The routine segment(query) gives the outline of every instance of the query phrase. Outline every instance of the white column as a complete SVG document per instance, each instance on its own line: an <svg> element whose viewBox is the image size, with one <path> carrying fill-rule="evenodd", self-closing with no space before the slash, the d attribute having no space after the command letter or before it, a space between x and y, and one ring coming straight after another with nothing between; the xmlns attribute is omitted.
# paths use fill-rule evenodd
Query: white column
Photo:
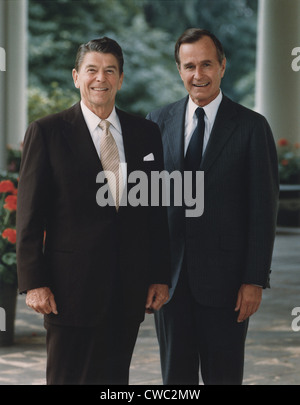
<svg viewBox="0 0 300 405"><path fill-rule="evenodd" d="M25 132L27 124L27 0L0 0L0 24L1 28L0 35L0 46L5 49L6 57L6 72L0 72L0 90L1 94L0 103L0 129L1 133L0 150L0 167L5 168L5 150L7 146L15 148L19 148Z"/></svg>
<svg viewBox="0 0 300 405"><path fill-rule="evenodd" d="M268 120L272 128L275 139L285 138L292 142L300 142L300 71L294 71L292 68L292 61L297 57L292 55L292 50L297 47L300 47L300 0L259 0L258 20L257 57L256 104L256 110L264 115Z"/></svg>

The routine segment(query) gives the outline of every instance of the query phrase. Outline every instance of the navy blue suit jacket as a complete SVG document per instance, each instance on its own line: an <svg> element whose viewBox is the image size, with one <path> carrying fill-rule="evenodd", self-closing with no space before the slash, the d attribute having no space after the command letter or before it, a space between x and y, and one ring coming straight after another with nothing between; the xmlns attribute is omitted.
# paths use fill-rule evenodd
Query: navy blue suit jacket
<svg viewBox="0 0 300 405"><path fill-rule="evenodd" d="M198 302L204 305L217 306L235 306L238 290L242 283L256 284L265 287L269 286L269 278L276 224L278 196L279 191L277 157L275 145L271 130L265 118L259 114L236 103L223 95L213 128L199 170L204 171L204 214L196 218L186 218L184 207L170 206L168 212L172 259L172 288L170 292L170 300L175 289L184 258L187 264L191 291ZM185 111L188 97L150 113L147 118L157 123L161 130L164 152L165 169L170 172L177 170L183 172L184 158L184 127Z"/></svg>

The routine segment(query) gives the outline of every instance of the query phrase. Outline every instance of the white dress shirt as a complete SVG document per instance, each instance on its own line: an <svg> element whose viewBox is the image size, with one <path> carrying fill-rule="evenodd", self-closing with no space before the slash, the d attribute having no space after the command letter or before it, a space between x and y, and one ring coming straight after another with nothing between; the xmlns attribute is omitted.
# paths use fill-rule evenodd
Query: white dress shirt
<svg viewBox="0 0 300 405"><path fill-rule="evenodd" d="M219 106L222 100L222 92L220 91L218 95L212 102L205 106L203 108L205 112L205 129L203 145L203 153L204 153L211 133ZM184 148L184 156L186 152L193 133L197 125L197 121L198 119L195 113L195 111L199 106L194 103L190 96L187 104L185 118Z"/></svg>
<svg viewBox="0 0 300 405"><path fill-rule="evenodd" d="M127 172L126 168L126 164L123 140L122 133L121 125L118 116L114 107L110 115L106 120L110 122L110 131L116 143L118 149L121 166L123 181L125 185ZM81 99L80 104L84 118L88 128L97 152L100 159L101 153L100 146L100 142L103 131L99 126L99 124L102 120L87 107Z"/></svg>

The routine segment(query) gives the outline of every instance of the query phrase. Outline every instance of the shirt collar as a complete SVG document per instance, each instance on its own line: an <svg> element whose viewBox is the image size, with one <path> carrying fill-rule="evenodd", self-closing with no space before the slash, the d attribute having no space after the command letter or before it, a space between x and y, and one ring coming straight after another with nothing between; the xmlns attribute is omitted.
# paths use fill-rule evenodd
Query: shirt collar
<svg viewBox="0 0 300 405"><path fill-rule="evenodd" d="M214 122L219 106L222 100L222 92L221 89L217 97L207 105L203 107L205 114L210 123ZM190 96L189 97L189 101L187 107L187 116L189 120L192 120L196 109L200 106L194 103Z"/></svg>
<svg viewBox="0 0 300 405"><path fill-rule="evenodd" d="M97 128L99 124L102 120L95 114L84 104L82 100L81 100L80 104L81 106L82 112L90 133L93 133ZM121 133L121 125L118 116L116 112L115 106L114 106L112 111L108 118L107 119L110 123L117 131Z"/></svg>

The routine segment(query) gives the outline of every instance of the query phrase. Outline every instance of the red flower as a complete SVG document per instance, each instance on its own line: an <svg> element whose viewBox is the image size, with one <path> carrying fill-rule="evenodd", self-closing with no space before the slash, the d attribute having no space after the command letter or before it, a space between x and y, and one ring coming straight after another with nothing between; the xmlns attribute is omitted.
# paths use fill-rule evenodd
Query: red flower
<svg viewBox="0 0 300 405"><path fill-rule="evenodd" d="M284 139L286 138L283 138L279 139L277 143L278 143L278 146L287 146L289 144L288 140Z"/></svg>
<svg viewBox="0 0 300 405"><path fill-rule="evenodd" d="M286 159L284 159L281 161L281 165L283 166L287 166L289 163L290 162Z"/></svg>
<svg viewBox="0 0 300 405"><path fill-rule="evenodd" d="M16 242L16 230L11 228L6 228L2 233L2 237L8 240L10 243L15 244Z"/></svg>
<svg viewBox="0 0 300 405"><path fill-rule="evenodd" d="M6 197L5 200L4 208L10 211L15 211L17 208L17 197L14 195L10 195Z"/></svg>
<svg viewBox="0 0 300 405"><path fill-rule="evenodd" d="M4 180L0 182L0 193L5 193L9 192L13 193L15 191L15 187L12 181L8 180Z"/></svg>

